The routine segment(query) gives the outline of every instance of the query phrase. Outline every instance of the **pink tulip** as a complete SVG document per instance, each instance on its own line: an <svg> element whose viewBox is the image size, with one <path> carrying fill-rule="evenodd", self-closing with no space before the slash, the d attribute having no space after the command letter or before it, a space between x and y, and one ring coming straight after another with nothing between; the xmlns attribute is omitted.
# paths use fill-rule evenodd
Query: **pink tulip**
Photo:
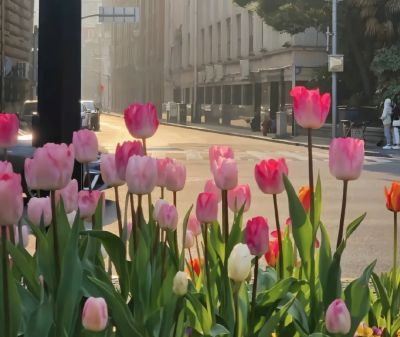
<svg viewBox="0 0 400 337"><path fill-rule="evenodd" d="M217 161L218 162L219 157L222 157L228 159L234 159L234 155L233 151L230 147L226 146L211 146L209 150L209 154L210 168L212 172L212 165L213 161Z"/></svg>
<svg viewBox="0 0 400 337"><path fill-rule="evenodd" d="M364 161L364 141L359 139L349 138L337 138L332 140L329 151L329 166L331 174L339 180L357 180L360 176L363 169Z"/></svg>
<svg viewBox="0 0 400 337"><path fill-rule="evenodd" d="M34 224L38 226L40 225L41 218L43 215L44 225L45 227L49 226L52 220L52 214L50 198L46 197L47 198L31 198L27 205L28 207L27 212L29 220Z"/></svg>
<svg viewBox="0 0 400 337"><path fill-rule="evenodd" d="M76 180L74 179L75 180L71 180L65 188L61 190L57 190L55 193L55 199L57 205L62 197L66 214L68 214L74 211L77 211L78 207L78 184Z"/></svg>
<svg viewBox="0 0 400 337"><path fill-rule="evenodd" d="M106 328L108 321L108 311L106 303L103 298L98 298L90 297L85 303L82 315L82 324L85 329L89 331L99 332L104 330Z"/></svg>
<svg viewBox="0 0 400 337"><path fill-rule="evenodd" d="M144 149L142 143L139 141L126 141L122 145L118 144L116 149L115 158L115 164L117 172L119 179L126 181L126 170L129 158L134 155L143 156L145 155Z"/></svg>
<svg viewBox="0 0 400 337"><path fill-rule="evenodd" d="M201 193L198 197L196 207L196 216L199 222L209 224L217 220L218 214L218 203L216 198L214 194L206 193Z"/></svg>
<svg viewBox="0 0 400 337"><path fill-rule="evenodd" d="M328 115L330 107L331 99L330 94L325 94L321 97L318 89L314 90L308 90L304 87L298 86L291 90L290 94L293 98L294 116L297 122L300 126L304 128L319 129L324 123Z"/></svg>
<svg viewBox="0 0 400 337"><path fill-rule="evenodd" d="M128 107L125 111L124 117L126 126L129 132L133 138L140 139L144 139L152 137L158 129L159 123L156 109L153 103L148 103L144 105L138 104L133 104Z"/></svg>
<svg viewBox="0 0 400 337"><path fill-rule="evenodd" d="M60 190L66 187L70 181L74 165L74 145L67 146L66 144L56 145L58 144L46 143L43 148L38 148L35 150L33 159L25 159L25 175L28 186L32 189L51 190Z"/></svg>
<svg viewBox="0 0 400 337"><path fill-rule="evenodd" d="M70 212L72 213L67 214L67 218L70 226L72 228L73 225L76 217L77 212L75 211Z"/></svg>
<svg viewBox="0 0 400 337"><path fill-rule="evenodd" d="M181 164L176 161L172 161L172 163L168 163L167 165L166 172L166 186L167 190L176 192L179 191L183 190L186 180L186 167L182 164Z"/></svg>
<svg viewBox="0 0 400 337"><path fill-rule="evenodd" d="M248 221L245 232L245 242L249 248L252 255L259 256L266 254L269 250L269 228L266 220L262 217L256 217Z"/></svg>
<svg viewBox="0 0 400 337"><path fill-rule="evenodd" d="M228 191L228 206L231 210L232 212L239 211L244 204L244 212L247 212L249 210L251 203L251 196L250 189L248 185L238 185L235 189ZM236 204L236 211L235 208L235 202Z"/></svg>
<svg viewBox="0 0 400 337"><path fill-rule="evenodd" d="M345 335L350 331L351 325L351 319L350 314L347 308L345 303L340 299L336 299L331 303L326 312L325 322L326 324L326 328L330 333L341 334Z"/></svg>
<svg viewBox="0 0 400 337"><path fill-rule="evenodd" d="M96 160L98 156L98 141L97 137L93 131L84 129L73 133L73 143L75 151L75 157L78 162L83 163L89 163Z"/></svg>
<svg viewBox="0 0 400 337"><path fill-rule="evenodd" d="M238 170L234 159L227 159L223 157L219 157L217 162L215 159L212 163L212 171L214 175L214 180L217 187L222 190L233 190L237 186L238 182Z"/></svg>
<svg viewBox="0 0 400 337"><path fill-rule="evenodd" d="M119 178L116 168L116 162L115 158L116 158L115 154L102 154L101 157L100 165L100 169L102 176L102 178L105 184L110 187L115 187L122 186L125 182Z"/></svg>
<svg viewBox="0 0 400 337"><path fill-rule="evenodd" d="M168 202L164 199L158 199L156 202L155 206L153 210L153 220L156 222L160 221L159 220L159 214L161 209L163 205L167 204L168 206Z"/></svg>
<svg viewBox="0 0 400 337"><path fill-rule="evenodd" d="M0 148L6 149L14 147L18 141L19 123L17 116L14 114L10 114L0 113Z"/></svg>
<svg viewBox="0 0 400 337"><path fill-rule="evenodd" d="M126 173L126 180L128 187L129 192L134 194L141 195L145 195L151 193L154 189L156 185L157 175L157 164L155 159L147 156L142 157L134 155L129 159L127 168Z"/></svg>
<svg viewBox="0 0 400 337"><path fill-rule="evenodd" d="M196 216L192 214L192 215L189 216L187 230L189 230L195 235L193 236L198 236L202 234L202 230L200 222L197 220Z"/></svg>
<svg viewBox="0 0 400 337"><path fill-rule="evenodd" d="M98 191L92 191L92 193L86 190L83 190L78 193L78 207L80 211L80 215L81 219L85 219L89 220L95 212L98 205L99 199L102 198L102 202L103 210L104 213L105 205L105 199L104 192Z"/></svg>
<svg viewBox="0 0 400 337"><path fill-rule="evenodd" d="M127 240L129 240L132 232L132 223L128 223L127 228Z"/></svg>
<svg viewBox="0 0 400 337"><path fill-rule="evenodd" d="M211 180L207 180L207 181L204 188L204 192L206 193L210 193L214 194L218 202L219 203L222 199L222 192L216 185L214 180L212 178Z"/></svg>
<svg viewBox="0 0 400 337"><path fill-rule="evenodd" d="M0 167L0 226L10 226L18 222L22 216L23 208L23 199L21 183L21 175L13 173L11 164L7 162L1 162Z"/></svg>
<svg viewBox="0 0 400 337"><path fill-rule="evenodd" d="M157 181L156 186L161 187L166 187L167 170L167 166L169 163L173 163L173 160L169 158L166 158L162 159L157 159Z"/></svg>
<svg viewBox="0 0 400 337"><path fill-rule="evenodd" d="M171 204L171 206L166 204L161 207L159 214L159 224L160 228L164 230L175 231L177 227L178 221L178 214L175 206Z"/></svg>
<svg viewBox="0 0 400 337"><path fill-rule="evenodd" d="M188 230L186 232L185 245L185 249L189 249L193 247L194 245L194 233L192 231Z"/></svg>
<svg viewBox="0 0 400 337"><path fill-rule="evenodd" d="M266 194L278 194L284 191L283 174L288 175L288 168L284 159L282 158L277 161L275 159L271 159L268 161L264 160L259 164L255 165L255 178L258 185L261 191Z"/></svg>
<svg viewBox="0 0 400 337"><path fill-rule="evenodd" d="M28 246L29 242L29 230L28 226L22 226L21 230L22 234L22 238L23 246L26 248ZM14 234L15 244L18 245L19 241L19 233L18 228L17 226L13 226L14 228Z"/></svg>

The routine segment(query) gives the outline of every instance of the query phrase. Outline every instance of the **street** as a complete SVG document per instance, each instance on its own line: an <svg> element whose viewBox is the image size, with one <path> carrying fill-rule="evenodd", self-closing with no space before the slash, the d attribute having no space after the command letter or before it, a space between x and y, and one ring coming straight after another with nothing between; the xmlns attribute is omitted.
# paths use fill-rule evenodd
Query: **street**
<svg viewBox="0 0 400 337"><path fill-rule="evenodd" d="M228 136L163 125L160 125L156 135L148 141L148 149L153 157L162 158L166 156L184 163L187 169L187 182L184 191L178 193L177 201L180 224L189 208L196 203L198 193L203 192L205 181L213 178L209 167L208 150L211 145L229 145L234 150L238 168L240 184L249 184L252 195L252 203L249 212L244 214L244 225L250 217L261 216L266 217L271 231L275 229L272 196L264 195L258 188L254 178L254 165L264 159L284 157L289 168L289 177L296 190L308 184L307 149L302 147ZM350 182L346 218L346 226L357 217L367 211L367 218L349 240L342 262L342 277L358 277L366 265L378 258L377 271L387 271L392 265L393 225L392 213L386 210L384 190L384 185L390 186L392 181L397 178L400 164L398 160L390 158L366 157L363 175L358 181ZM339 220L342 194L342 183L331 176L329 171L328 152L320 149L314 149L314 172L321 174L323 199L322 220L330 235L332 248L336 245L337 232ZM115 152L116 144L132 139L125 126L123 118L103 115L101 123L101 132L96 133L100 144L111 152ZM289 215L286 193L282 193L278 198L280 213L280 222L283 227ZM125 206L126 185L120 188L121 208ZM114 201L114 192L110 188L106 193L106 198ZM105 228L117 234L117 223ZM158 188L152 195L153 202L161 194ZM166 199L172 204L172 193L166 192ZM144 215L148 215L146 201ZM230 220L234 216L230 212Z"/></svg>

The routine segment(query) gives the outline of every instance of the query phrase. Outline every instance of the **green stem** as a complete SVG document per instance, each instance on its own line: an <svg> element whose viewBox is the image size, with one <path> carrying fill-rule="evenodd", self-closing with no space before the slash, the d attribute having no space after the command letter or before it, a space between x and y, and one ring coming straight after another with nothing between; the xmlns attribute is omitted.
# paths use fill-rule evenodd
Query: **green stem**
<svg viewBox="0 0 400 337"><path fill-rule="evenodd" d="M56 289L55 293L57 293L57 289L60 281L60 260L59 253L58 236L57 219L56 212L55 191L51 191L51 202L52 216L53 238L54 253L55 269L56 285Z"/></svg>
<svg viewBox="0 0 400 337"><path fill-rule="evenodd" d="M235 319L235 325L234 332L234 336L237 337L239 336L239 315L238 304L238 300L240 288L241 283L236 281L235 282L234 303Z"/></svg>
<svg viewBox="0 0 400 337"><path fill-rule="evenodd" d="M198 238L196 235L196 244L198 259L199 264L201 267L200 260L201 258L199 245Z"/></svg>
<svg viewBox="0 0 400 337"><path fill-rule="evenodd" d="M228 213L228 199L227 194L228 196L228 191L224 190L222 190L222 216L223 230L223 234L225 239L225 243L229 242L228 241L229 234Z"/></svg>
<svg viewBox="0 0 400 337"><path fill-rule="evenodd" d="M343 239L344 224L346 208L347 198L348 181L344 180L343 183L343 189L342 204L340 220L339 230L337 242L337 248L336 246L337 250Z"/></svg>
<svg viewBox="0 0 400 337"><path fill-rule="evenodd" d="M190 248L188 249L190 260L190 264L191 266L190 271L193 283L195 284L194 272L193 265L193 260Z"/></svg>
<svg viewBox="0 0 400 337"><path fill-rule="evenodd" d="M176 229L174 232L174 239L175 253L177 260L178 262L180 258L180 256L178 242L178 234ZM177 207L177 192L175 191L173 191L173 202L176 209Z"/></svg>
<svg viewBox="0 0 400 337"><path fill-rule="evenodd" d="M393 262L392 281L392 293L394 294L395 291L397 287L397 212L394 212L394 238L393 257Z"/></svg>
<svg viewBox="0 0 400 337"><path fill-rule="evenodd" d="M282 238L279 219L279 214L276 194L273 194L273 198L275 214L276 225L278 237L279 253L278 259L279 261L279 279L283 280L284 276L284 263L283 265L284 260L282 242Z"/></svg>
<svg viewBox="0 0 400 337"><path fill-rule="evenodd" d="M164 246L162 253L162 268L161 273L162 281L164 280L165 276L164 274L166 257L167 245L167 231L164 232L165 237Z"/></svg>
<svg viewBox="0 0 400 337"><path fill-rule="evenodd" d="M134 198L132 193L130 193L130 204L131 208L132 226L132 230L134 246L135 251L136 251L138 243L137 242L137 227L135 210L134 205Z"/></svg>
<svg viewBox="0 0 400 337"><path fill-rule="evenodd" d="M161 191L161 198L159 199L164 199L164 187L160 187Z"/></svg>
<svg viewBox="0 0 400 337"><path fill-rule="evenodd" d="M138 227L141 231L142 229L142 199L142 195L138 195L138 204L137 211Z"/></svg>
<svg viewBox="0 0 400 337"><path fill-rule="evenodd" d="M116 185L114 188L115 192L116 208L118 223L119 232L119 236L122 237L123 228L122 225L122 219L120 206L119 199L118 187Z"/></svg>
<svg viewBox="0 0 400 337"><path fill-rule="evenodd" d="M4 319L4 337L10 337L10 314L9 305L8 282L8 255L6 246L7 242L7 226L1 226L1 230L2 238L1 237L2 245L2 264L3 286L3 297Z"/></svg>
<svg viewBox="0 0 400 337"><path fill-rule="evenodd" d="M206 280L207 289L210 308L212 316L213 324L214 322L214 314L213 303L212 299L213 299L211 288L210 279L209 260L208 251L208 224L204 224L203 227L203 231L204 251L204 265Z"/></svg>
<svg viewBox="0 0 400 337"><path fill-rule="evenodd" d="M255 320L254 322L255 316L256 301L257 293L258 274L259 264L259 256L255 256L254 275L253 288L252 295L251 314L251 319L250 323L254 328L255 324ZM251 331L252 333L253 331L253 327Z"/></svg>

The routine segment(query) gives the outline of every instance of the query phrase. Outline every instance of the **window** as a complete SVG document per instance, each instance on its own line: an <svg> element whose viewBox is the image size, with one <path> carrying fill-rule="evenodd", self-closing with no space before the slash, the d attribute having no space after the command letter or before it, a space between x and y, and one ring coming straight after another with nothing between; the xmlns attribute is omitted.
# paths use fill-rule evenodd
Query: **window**
<svg viewBox="0 0 400 337"><path fill-rule="evenodd" d="M204 29L201 29L201 54L202 58L201 60L201 64L205 64L205 36Z"/></svg>
<svg viewBox="0 0 400 337"><path fill-rule="evenodd" d="M239 15L236 15L237 29L237 57L240 58L241 56L241 14L237 14Z"/></svg>
<svg viewBox="0 0 400 337"><path fill-rule="evenodd" d="M229 18L226 20L227 24L227 59L230 59L231 57L231 18Z"/></svg>
<svg viewBox="0 0 400 337"><path fill-rule="evenodd" d="M253 12L249 11L248 13L249 19L249 53L252 54L254 53L254 45L253 47L254 40L253 35L254 37L254 27Z"/></svg>
<svg viewBox="0 0 400 337"><path fill-rule="evenodd" d="M209 26L209 35L210 49L209 54L210 52L209 58L209 62L212 63L213 56L212 52L213 42L212 33L213 35L213 27L211 26Z"/></svg>
<svg viewBox="0 0 400 337"><path fill-rule="evenodd" d="M252 105L253 103L253 84L247 84L245 85L244 86L244 90L243 105Z"/></svg>
<svg viewBox="0 0 400 337"><path fill-rule="evenodd" d="M213 104L221 104L221 87L219 86L217 86L213 88L214 92L214 100Z"/></svg>
<svg viewBox="0 0 400 337"><path fill-rule="evenodd" d="M218 37L217 35L218 43L218 61L221 61L222 60L221 53L221 22L218 22L217 27L217 31Z"/></svg>

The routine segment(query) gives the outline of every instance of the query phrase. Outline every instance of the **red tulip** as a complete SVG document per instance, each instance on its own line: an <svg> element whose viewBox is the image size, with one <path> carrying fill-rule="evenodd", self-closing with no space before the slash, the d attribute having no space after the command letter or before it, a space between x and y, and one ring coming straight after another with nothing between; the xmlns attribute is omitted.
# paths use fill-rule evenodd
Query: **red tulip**
<svg viewBox="0 0 400 337"><path fill-rule="evenodd" d="M351 327L351 317L345 303L340 299L335 299L328 308L326 312L325 322L327 331L331 333L337 334L341 334L345 335L350 331Z"/></svg>
<svg viewBox="0 0 400 337"><path fill-rule="evenodd" d="M142 157L138 156L132 156L129 160L126 172L126 180L128 187L129 192L134 194L141 195L145 195L151 193L154 189L156 185L157 175L157 164L155 159L147 156Z"/></svg>
<svg viewBox="0 0 400 337"><path fill-rule="evenodd" d="M131 136L137 139L144 139L152 137L158 129L159 123L156 109L153 103L148 103L144 105L138 104L133 104L128 107L125 111L124 117L126 126Z"/></svg>
<svg viewBox="0 0 400 337"><path fill-rule="evenodd" d="M14 114L10 114L0 113L0 148L6 149L14 147L18 141L19 123L17 116Z"/></svg>
<svg viewBox="0 0 400 337"><path fill-rule="evenodd" d="M110 187L115 187L122 186L125 182L119 178L116 168L116 165L115 154L102 154L101 157L100 164L100 168L102 176L102 178L105 184Z"/></svg>
<svg viewBox="0 0 400 337"><path fill-rule="evenodd" d="M266 220L262 217L256 217L248 221L245 231L245 242L249 248L252 255L259 256L263 255L267 253L269 249L269 228Z"/></svg>
<svg viewBox="0 0 400 337"><path fill-rule="evenodd" d="M166 158L162 159L157 159L157 181L156 186L161 187L166 187L167 171L167 166L169 163L173 163L173 160L169 158Z"/></svg>
<svg viewBox="0 0 400 337"><path fill-rule="evenodd" d="M166 204L161 207L158 218L160 228L164 230L175 231L177 227L178 221L178 214L175 206L173 205L168 205Z"/></svg>
<svg viewBox="0 0 400 337"><path fill-rule="evenodd" d="M216 185L214 180L212 178L211 180L207 180L207 181L204 188L204 192L214 194L218 202L219 203L222 199L222 192Z"/></svg>
<svg viewBox="0 0 400 337"><path fill-rule="evenodd" d="M42 148L38 148L35 150L33 159L29 158L25 160L25 175L28 186L32 189L51 190L61 190L67 186L71 179L74 166L74 145L67 146L66 144L56 145L58 144L47 143Z"/></svg>
<svg viewBox="0 0 400 337"><path fill-rule="evenodd" d="M191 214L193 215L190 215L188 221L187 230L189 230L195 235L193 236L198 236L202 234L201 224L200 223L197 219L195 215Z"/></svg>
<svg viewBox="0 0 400 337"><path fill-rule="evenodd" d="M181 164L176 161L172 161L172 162L167 164L166 171L166 186L167 190L177 192L183 190L184 187L186 182L186 169L185 165Z"/></svg>
<svg viewBox="0 0 400 337"><path fill-rule="evenodd" d="M91 217L95 212L100 198L102 198L103 213L105 209L105 199L104 192L98 191L92 191L92 193L86 190L83 190L78 193L78 206L80 211L80 215L81 219L82 219L90 221Z"/></svg>
<svg viewBox="0 0 400 337"><path fill-rule="evenodd" d="M34 224L38 226L40 225L41 218L43 214L44 224L45 227L49 226L52 220L52 214L50 198L46 197L47 198L32 198L28 203L28 207L27 211L29 220Z"/></svg>
<svg viewBox="0 0 400 337"><path fill-rule="evenodd" d="M244 204L244 212L247 212L249 210L251 203L251 195L249 186L247 184L245 185L238 185L235 189L228 191L228 206L232 212L235 212L235 202L236 204L236 211L239 211Z"/></svg>
<svg viewBox="0 0 400 337"><path fill-rule="evenodd" d="M203 260L202 258L199 259L195 258L197 259L190 260L188 261L194 271L197 275L198 276L200 275L201 267L202 266L204 261ZM190 271L188 267L186 267L186 271L189 278L191 278Z"/></svg>
<svg viewBox="0 0 400 337"><path fill-rule="evenodd" d="M145 155L144 149L142 143L139 141L126 141L122 145L118 144L116 149L115 158L115 164L117 172L119 179L126 181L126 170L128 163L129 158L134 155L143 156Z"/></svg>
<svg viewBox="0 0 400 337"><path fill-rule="evenodd" d="M199 222L209 224L217 220L218 212L218 203L216 198L214 194L206 193L200 193L197 200L196 211L196 216Z"/></svg>
<svg viewBox="0 0 400 337"><path fill-rule="evenodd" d="M63 189L62 190L58 190L55 192L55 196L56 204L58 204L61 196L63 201L66 214L68 214L74 211L77 211L78 207L78 184L76 180L75 179L70 181L68 185Z"/></svg>
<svg viewBox="0 0 400 337"><path fill-rule="evenodd" d="M293 98L294 117L299 125L304 128L319 129L324 123L328 115L331 101L331 98L329 94L325 94L321 97L318 89L314 90L308 90L304 87L298 86L293 88L290 94Z"/></svg>
<svg viewBox="0 0 400 337"><path fill-rule="evenodd" d="M386 202L387 209L391 211L398 212L400 211L400 183L396 182L393 182L391 188L390 193L385 185L385 192L387 203Z"/></svg>
<svg viewBox="0 0 400 337"><path fill-rule="evenodd" d="M230 147L226 146L211 146L209 150L209 157L211 172L212 170L212 164L214 160L218 162L219 157L222 157L228 159L234 159L234 155L233 151Z"/></svg>
<svg viewBox="0 0 400 337"><path fill-rule="evenodd" d="M363 169L364 161L364 140L350 138L337 138L332 140L329 151L329 166L331 174L339 180L344 180L348 181L353 180L357 180L360 176Z"/></svg>
<svg viewBox="0 0 400 337"><path fill-rule="evenodd" d="M78 162L83 163L90 163L93 161L97 160L98 156L98 142L97 137L93 131L84 129L73 133L73 143L75 151L75 157Z"/></svg>
<svg viewBox="0 0 400 337"><path fill-rule="evenodd" d="M288 168L286 164L285 159L281 158L276 161L275 159L265 160L255 166L255 178L258 185L261 191L266 194L278 194L284 191L283 174L288 175Z"/></svg>
<svg viewBox="0 0 400 337"><path fill-rule="evenodd" d="M99 332L104 330L106 328L108 321L108 312L106 303L103 298L98 298L90 297L85 303L82 315L82 324L85 329L89 331Z"/></svg>
<svg viewBox="0 0 400 337"><path fill-rule="evenodd" d="M19 221L22 215L23 209L23 199L21 183L21 176L17 174L12 171L12 165L7 162L0 162L0 226L9 226L13 225Z"/></svg>
<svg viewBox="0 0 400 337"><path fill-rule="evenodd" d="M228 159L221 157L219 157L218 161L213 160L212 165L212 171L214 175L214 180L217 187L222 190L231 190L235 189L238 183L238 170L234 159Z"/></svg>

